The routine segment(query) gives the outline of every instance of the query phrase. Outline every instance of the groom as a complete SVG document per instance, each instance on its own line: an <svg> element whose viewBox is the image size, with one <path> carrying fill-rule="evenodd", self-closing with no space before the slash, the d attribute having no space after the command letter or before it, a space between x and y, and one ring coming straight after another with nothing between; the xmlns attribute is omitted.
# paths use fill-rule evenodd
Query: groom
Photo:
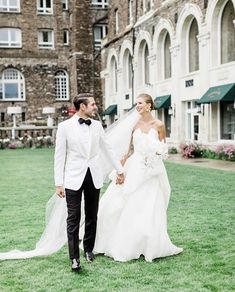
<svg viewBox="0 0 235 292"><path fill-rule="evenodd" d="M122 184L124 181L124 171L122 165L116 158L105 138L105 134L100 122L96 120L92 119L97 114L97 107L92 94L84 93L75 97L73 102L76 112L73 117L59 124L56 139L56 144L54 162L54 171L56 190L56 194L61 197L66 196L67 207L68 211L67 224L67 229L69 256L72 262L72 271L79 271L81 267L79 257L79 228L81 213L81 202L82 194L84 195L85 211L85 233L83 242L85 257L88 262L92 262L94 258L93 249L95 241L97 220L98 205L100 189L103 184L102 167L102 163L99 159L101 149L103 150L117 171L117 183Z"/></svg>

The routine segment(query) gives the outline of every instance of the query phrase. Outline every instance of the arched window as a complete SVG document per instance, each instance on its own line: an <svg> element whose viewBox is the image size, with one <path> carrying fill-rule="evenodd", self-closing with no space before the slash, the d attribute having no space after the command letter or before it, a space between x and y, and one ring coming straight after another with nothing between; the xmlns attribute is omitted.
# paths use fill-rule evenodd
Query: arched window
<svg viewBox="0 0 235 292"><path fill-rule="evenodd" d="M68 10L68 0L61 0L62 7L63 11Z"/></svg>
<svg viewBox="0 0 235 292"><path fill-rule="evenodd" d="M128 25L131 24L132 24L133 20L133 6L132 8L133 3L132 0L128 0Z"/></svg>
<svg viewBox="0 0 235 292"><path fill-rule="evenodd" d="M115 21L114 30L114 34L118 34L119 32L119 14L118 9L115 9L114 13Z"/></svg>
<svg viewBox="0 0 235 292"><path fill-rule="evenodd" d="M149 58L148 60L149 56L149 51L147 43L145 43L144 52L144 84L148 84L150 83L149 80Z"/></svg>
<svg viewBox="0 0 235 292"><path fill-rule="evenodd" d="M130 52L127 48L124 54L124 72L123 76L124 80L124 86L126 90L130 90L128 89L132 88L132 57Z"/></svg>
<svg viewBox="0 0 235 292"><path fill-rule="evenodd" d="M198 26L197 22L195 18L194 17L189 28L189 45L188 47L189 51L188 55L189 63L189 72L193 72L199 70L199 46L197 38L198 32Z"/></svg>
<svg viewBox="0 0 235 292"><path fill-rule="evenodd" d="M60 70L56 72L55 77L55 96L57 100L68 100L69 98L69 90L68 75L66 71L64 70Z"/></svg>
<svg viewBox="0 0 235 292"><path fill-rule="evenodd" d="M165 37L164 44L164 79L171 78L171 58L170 47L171 45L169 33L167 32Z"/></svg>
<svg viewBox="0 0 235 292"><path fill-rule="evenodd" d="M150 11L152 7L152 0L143 0L141 5L143 8L143 13L146 13Z"/></svg>
<svg viewBox="0 0 235 292"><path fill-rule="evenodd" d="M138 64L139 80L140 84L145 85L143 84L148 84L150 83L149 74L149 51L147 42L144 40L143 40L140 45L139 52L139 60Z"/></svg>
<svg viewBox="0 0 235 292"><path fill-rule="evenodd" d="M3 71L0 75L0 100L18 101L22 101L25 100L25 83L24 78L22 73L15 69L11 68Z"/></svg>
<svg viewBox="0 0 235 292"><path fill-rule="evenodd" d="M221 17L221 39L220 37L221 43L221 64L225 63L235 61L235 34L233 20L234 22L234 9L232 1L228 1L224 7Z"/></svg>
<svg viewBox="0 0 235 292"><path fill-rule="evenodd" d="M110 89L111 93L116 93L117 91L117 62L114 56L111 58L110 67L110 74L111 78L110 87L111 85Z"/></svg>

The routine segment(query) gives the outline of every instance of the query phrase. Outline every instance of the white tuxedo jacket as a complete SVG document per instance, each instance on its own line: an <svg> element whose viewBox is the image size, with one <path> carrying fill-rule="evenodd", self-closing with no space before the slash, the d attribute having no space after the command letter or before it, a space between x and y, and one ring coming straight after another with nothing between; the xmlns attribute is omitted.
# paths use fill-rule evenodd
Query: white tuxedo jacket
<svg viewBox="0 0 235 292"><path fill-rule="evenodd" d="M54 171L55 185L74 190L78 190L81 186L84 180L88 168L90 168L91 173L94 185L98 189L103 186L103 180L102 163L100 159L101 149L103 150L119 174L124 172L122 165L116 158L114 153L105 139L105 133L100 122L92 119L91 125L81 124L78 123L79 116L75 114L73 117L59 124L56 137L56 143L54 161Z"/></svg>

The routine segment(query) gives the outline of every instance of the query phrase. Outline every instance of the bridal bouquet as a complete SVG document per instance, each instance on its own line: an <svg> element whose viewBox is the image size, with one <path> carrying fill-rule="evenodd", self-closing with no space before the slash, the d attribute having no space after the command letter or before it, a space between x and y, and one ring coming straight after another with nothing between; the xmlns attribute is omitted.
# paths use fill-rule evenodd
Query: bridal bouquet
<svg viewBox="0 0 235 292"><path fill-rule="evenodd" d="M151 175L159 175L163 172L164 168L163 165L162 160L165 160L168 156L168 147L166 143L159 141L154 142L156 143L149 143L145 149L146 150L144 154L144 166L145 164L147 174Z"/></svg>

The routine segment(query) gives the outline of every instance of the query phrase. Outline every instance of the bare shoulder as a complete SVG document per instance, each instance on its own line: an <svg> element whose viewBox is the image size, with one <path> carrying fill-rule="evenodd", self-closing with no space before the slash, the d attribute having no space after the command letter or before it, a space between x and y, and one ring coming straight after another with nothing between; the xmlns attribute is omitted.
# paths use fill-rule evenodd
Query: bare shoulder
<svg viewBox="0 0 235 292"><path fill-rule="evenodd" d="M134 126L132 132L133 132L138 128L141 126L141 122L139 119Z"/></svg>
<svg viewBox="0 0 235 292"><path fill-rule="evenodd" d="M160 120L158 119L154 119L154 126L159 130L164 128L165 127L164 123Z"/></svg>

